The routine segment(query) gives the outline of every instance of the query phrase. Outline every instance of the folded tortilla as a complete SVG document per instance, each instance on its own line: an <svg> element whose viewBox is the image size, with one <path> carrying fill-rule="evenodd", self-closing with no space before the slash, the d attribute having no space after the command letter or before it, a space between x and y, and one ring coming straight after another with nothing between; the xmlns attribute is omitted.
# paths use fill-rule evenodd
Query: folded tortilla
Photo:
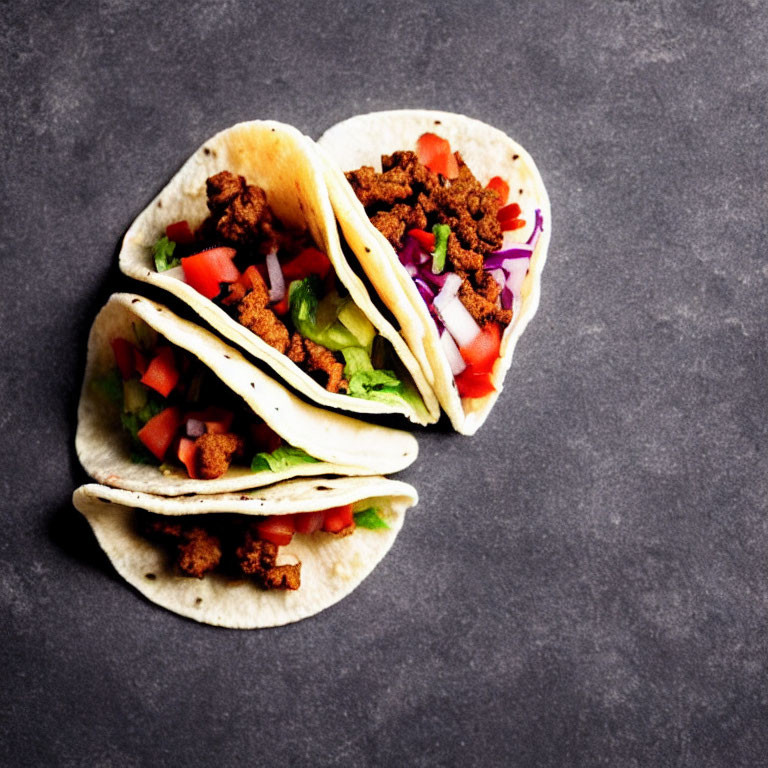
<svg viewBox="0 0 768 768"><path fill-rule="evenodd" d="M414 436L401 431L370 424L307 404L208 331L178 317L162 305L133 294L114 294L96 318L89 336L86 369L78 411L76 450L84 469L97 481L115 487L170 496L193 493L218 493L262 486L300 475L367 475L398 472L417 458L418 446ZM234 465L221 477L214 479L192 479L181 469L164 473L154 466L132 463L129 435L122 429L119 409L95 390L91 383L116 367L110 340L116 337L132 338L132 324L138 317L168 341L194 355L206 365L260 417L289 444L304 450L320 461L296 465L279 472L264 471L254 473L247 467Z"/></svg>
<svg viewBox="0 0 768 768"><path fill-rule="evenodd" d="M333 206L344 236L373 286L400 324L402 334L422 367L431 372L430 382L457 432L473 435L485 421L503 387L504 378L511 364L516 343L538 308L541 278L551 234L551 218L548 196L538 169L525 149L499 130L479 121L462 115L426 110L404 110L373 113L350 118L330 128L318 142L324 153L326 178ZM533 252L528 273L522 285L520 307L503 334L499 357L491 373L496 391L482 398L460 398L446 355L440 344L439 333L424 301L391 245L373 225L342 172L368 165L381 171L380 156L399 150L415 150L418 137L425 132L433 132L448 140L453 151L459 151L476 178L485 185L493 176L501 176L514 191L513 200L529 211L538 208L543 213L544 228ZM531 215L526 227L515 232L523 243L534 226Z"/></svg>
<svg viewBox="0 0 768 768"><path fill-rule="evenodd" d="M169 291L186 303L227 339L266 363L291 386L324 406L360 413L401 413L418 424L434 423L439 417L439 404L421 367L399 333L374 305L363 282L353 271L342 253L336 223L326 189L316 145L293 127L273 121L254 121L238 124L215 135L194 153L168 184L132 224L124 239L119 259L121 269L125 274ZM366 315L378 332L389 341L411 377L423 400L423 407L413 407L405 402L400 406L327 391L293 362L180 279L156 270L151 249L170 223L186 219L194 230L207 216L206 178L224 170L244 176L247 182L263 188L270 206L277 218L290 229L308 230L318 248L327 254L340 281L346 288L357 307Z"/></svg>
<svg viewBox="0 0 768 768"><path fill-rule="evenodd" d="M248 629L283 625L318 613L342 599L358 586L390 549L403 523L405 511L417 503L417 492L410 485L380 477L360 478L319 478L295 480L256 491L249 495L229 494L167 498L91 484L78 488L73 494L73 504L88 520L101 546L120 575L151 601L178 614L204 623L233 628ZM301 585L296 591L264 590L246 577L235 581L220 574L210 573L199 579L177 575L169 564L168 554L162 546L140 534L135 523L137 510L168 516L231 513L253 516L321 510L350 503L375 507L389 528L373 530L357 527L351 535L340 537L319 532L307 535L295 534L290 544L280 548L281 555L296 556L301 562Z"/></svg>

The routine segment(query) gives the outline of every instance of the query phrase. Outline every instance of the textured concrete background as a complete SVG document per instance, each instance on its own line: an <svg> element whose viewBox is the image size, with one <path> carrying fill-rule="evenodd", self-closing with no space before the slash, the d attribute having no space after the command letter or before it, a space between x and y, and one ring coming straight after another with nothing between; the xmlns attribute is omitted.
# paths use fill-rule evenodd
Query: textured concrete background
<svg viewBox="0 0 768 768"><path fill-rule="evenodd" d="M0 257L2 261L0 431L0 764L43 766L238 765L755 766L768 764L768 454L766 450L768 119L768 15L764 2L641 2L421 3L134 3L4 3L2 18ZM538 162L553 201L554 229L539 313L524 337L491 422L471 441L438 429L422 433L420 461L403 475L422 495L391 555L351 597L317 617L286 628L248 633L198 626L147 603L118 579L68 499L84 476L73 453L74 418L88 328L98 307L115 288L142 289L117 275L116 247L133 218L203 139L238 120L270 116L315 135L356 112L399 107L431 107L467 113L500 127L528 147Z"/></svg>

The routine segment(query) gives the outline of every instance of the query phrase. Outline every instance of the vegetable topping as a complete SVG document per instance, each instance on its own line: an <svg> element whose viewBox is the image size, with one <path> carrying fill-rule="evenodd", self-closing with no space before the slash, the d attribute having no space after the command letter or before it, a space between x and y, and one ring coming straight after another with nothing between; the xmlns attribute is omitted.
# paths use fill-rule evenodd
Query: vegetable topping
<svg viewBox="0 0 768 768"><path fill-rule="evenodd" d="M484 397L495 390L490 374L500 351L502 335L520 304L522 287L543 222L540 209L535 211L535 227L527 243L501 250L505 231L515 231L526 226L519 203L508 203L509 182L496 175L483 188L457 151L452 154L448 140L427 132L416 141L416 152L400 151L382 157L382 173L368 166L346 173L346 177L372 221L397 252L400 261L413 280L441 334L441 343L462 397Z"/></svg>

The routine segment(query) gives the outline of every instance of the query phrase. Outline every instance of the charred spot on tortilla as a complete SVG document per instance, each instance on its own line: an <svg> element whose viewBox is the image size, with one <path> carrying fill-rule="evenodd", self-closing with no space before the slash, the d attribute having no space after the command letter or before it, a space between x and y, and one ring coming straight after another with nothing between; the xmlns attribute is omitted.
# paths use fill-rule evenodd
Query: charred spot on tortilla
<svg viewBox="0 0 768 768"><path fill-rule="evenodd" d="M519 155L518 154L514 154L512 157L513 160L517 160L519 157Z"/></svg>
<svg viewBox="0 0 768 768"><path fill-rule="evenodd" d="M227 359L231 359L231 356L230 356L226 354L224 354L224 358Z"/></svg>
<svg viewBox="0 0 768 768"><path fill-rule="evenodd" d="M204 147L203 150L204 154L208 156L209 155L212 153L208 147Z"/></svg>
<svg viewBox="0 0 768 768"><path fill-rule="evenodd" d="M365 249L366 252L369 253L370 253L370 248L366 246Z"/></svg>
<svg viewBox="0 0 768 768"><path fill-rule="evenodd" d="M203 598L201 597L197 597L195 600L195 605L198 606L203 603Z"/></svg>
<svg viewBox="0 0 768 768"><path fill-rule="evenodd" d="M157 577L156 574L152 573L146 573L145 576L146 579L151 580L156 580Z"/></svg>
<svg viewBox="0 0 768 768"><path fill-rule="evenodd" d="M133 304L139 303L141 301L137 298L135 298L130 302Z"/></svg>
<svg viewBox="0 0 768 768"><path fill-rule="evenodd" d="M436 125L440 125L441 123L441 121L439 120L435 120L434 123Z"/></svg>
<svg viewBox="0 0 768 768"><path fill-rule="evenodd" d="M100 501L108 504L112 501L103 497L97 497L99 500Z"/></svg>
<svg viewBox="0 0 768 768"><path fill-rule="evenodd" d="M158 200L157 205L158 208L162 208L162 200Z"/></svg>

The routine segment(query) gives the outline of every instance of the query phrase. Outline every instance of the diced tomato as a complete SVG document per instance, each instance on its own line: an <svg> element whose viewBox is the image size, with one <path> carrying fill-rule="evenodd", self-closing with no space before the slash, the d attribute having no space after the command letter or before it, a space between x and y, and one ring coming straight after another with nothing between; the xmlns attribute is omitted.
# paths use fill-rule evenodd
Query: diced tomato
<svg viewBox="0 0 768 768"><path fill-rule="evenodd" d="M220 292L220 283L234 283L241 275L232 260L236 253L235 249L226 247L218 247L195 254L181 259L186 282L208 299L216 297Z"/></svg>
<svg viewBox="0 0 768 768"><path fill-rule="evenodd" d="M487 188L496 191L499 196L502 206L505 205L509 195L509 187L508 183L498 176L491 178L487 185Z"/></svg>
<svg viewBox="0 0 768 768"><path fill-rule="evenodd" d="M495 322L488 322L470 344L459 349L467 366L471 367L473 374L489 373L499 355L501 339L501 326Z"/></svg>
<svg viewBox="0 0 768 768"><path fill-rule="evenodd" d="M498 217L500 221L503 219L515 219L521 215L521 209L518 203L512 203L501 208L498 213Z"/></svg>
<svg viewBox="0 0 768 768"><path fill-rule="evenodd" d="M301 280L312 274L316 274L323 280L331 269L331 264L326 254L313 247L309 247L304 249L293 259L281 265L286 285L294 280Z"/></svg>
<svg viewBox="0 0 768 768"><path fill-rule="evenodd" d="M251 425L250 431L254 441L260 451L270 453L278 448L282 443L282 438L264 422L263 423Z"/></svg>
<svg viewBox="0 0 768 768"><path fill-rule="evenodd" d="M290 302L288 292L286 289L286 293L283 299L279 302L271 306L272 311L279 316L285 315L290 308Z"/></svg>
<svg viewBox="0 0 768 768"><path fill-rule="evenodd" d="M176 407L169 407L159 413L149 420L137 433L140 440L155 457L162 461L175 436L175 434L182 422L180 409Z"/></svg>
<svg viewBox="0 0 768 768"><path fill-rule="evenodd" d="M311 534L321 529L324 521L324 514L321 510L317 512L296 513L293 515L294 519L295 531L302 534Z"/></svg>
<svg viewBox="0 0 768 768"><path fill-rule="evenodd" d="M171 224L167 226L165 232L168 239L174 242L182 244L189 244L193 243L195 239L187 220L183 220Z"/></svg>
<svg viewBox="0 0 768 768"><path fill-rule="evenodd" d="M180 375L174 359L173 352L170 347L160 347L141 378L141 383L154 389L164 397L168 396L178 382Z"/></svg>
<svg viewBox="0 0 768 768"><path fill-rule="evenodd" d="M204 422L206 426L206 433L223 434L228 432L234 418L234 413L225 409L214 406L211 406L202 411L192 412L187 413L183 420L185 424L191 419Z"/></svg>
<svg viewBox="0 0 768 768"><path fill-rule="evenodd" d="M134 365L136 370L139 374L143 376L147 369L147 362L145 357L141 351L138 348L134 347L133 353Z"/></svg>
<svg viewBox="0 0 768 768"><path fill-rule="evenodd" d="M135 347L132 343L122 338L118 337L111 340L110 344L112 347L116 363L123 379L126 380L130 378L135 370L134 353Z"/></svg>
<svg viewBox="0 0 768 768"><path fill-rule="evenodd" d="M525 226L525 220L519 219L521 212L520 206L515 202L500 209L498 215L498 219L501 226L502 230L514 230Z"/></svg>
<svg viewBox="0 0 768 768"><path fill-rule="evenodd" d="M330 508L323 511L324 519L322 529L327 532L336 533L354 524L354 520L352 510L352 504Z"/></svg>
<svg viewBox="0 0 768 768"><path fill-rule="evenodd" d="M451 151L449 142L433 133L424 133L419 138L416 145L418 158L421 163L429 168L434 172L440 174L449 179L455 179L458 175L458 164L455 156Z"/></svg>
<svg viewBox="0 0 768 768"><path fill-rule="evenodd" d="M472 398L478 398L483 397L495 391L491 378L491 373L486 373L474 374L471 368L467 367L462 373L458 374L455 378L459 393L461 397Z"/></svg>
<svg viewBox="0 0 768 768"><path fill-rule="evenodd" d="M435 234L419 229L410 229L406 234L416 239L425 251L432 252L435 248Z"/></svg>
<svg viewBox="0 0 768 768"><path fill-rule="evenodd" d="M269 541L279 546L289 544L295 530L293 515L286 514L284 515L271 515L261 520L257 524L257 529L259 538Z"/></svg>
<svg viewBox="0 0 768 768"><path fill-rule="evenodd" d="M177 454L178 458L186 467L189 477L193 479L198 479L196 464L196 448L194 440L185 437L180 439Z"/></svg>

